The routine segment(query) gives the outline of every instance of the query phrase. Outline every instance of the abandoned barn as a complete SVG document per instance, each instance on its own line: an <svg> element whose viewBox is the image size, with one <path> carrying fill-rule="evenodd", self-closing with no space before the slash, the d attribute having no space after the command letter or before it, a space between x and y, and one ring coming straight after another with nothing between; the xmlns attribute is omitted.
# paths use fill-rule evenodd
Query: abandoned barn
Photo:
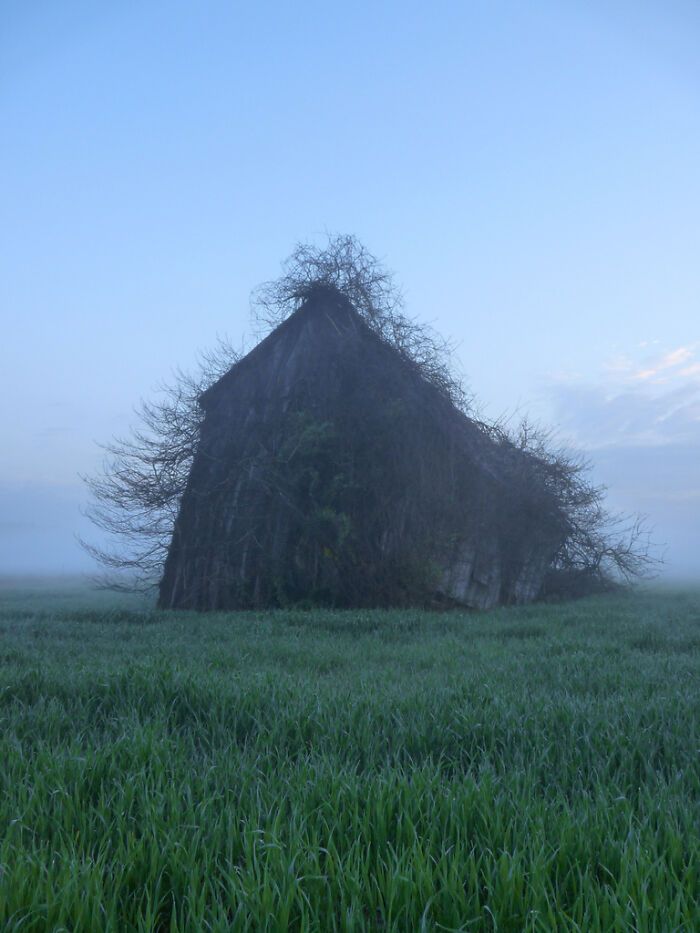
<svg viewBox="0 0 700 933"><path fill-rule="evenodd" d="M340 290L323 285L310 289L296 310L200 397L203 417L201 435L179 511L160 586L160 606L203 610L288 605L304 601L339 606L420 604L436 600L482 608L501 603L521 603L537 598L550 564L565 535L562 518L549 491L528 470L528 455L497 438L466 414L413 364L370 327Z"/></svg>

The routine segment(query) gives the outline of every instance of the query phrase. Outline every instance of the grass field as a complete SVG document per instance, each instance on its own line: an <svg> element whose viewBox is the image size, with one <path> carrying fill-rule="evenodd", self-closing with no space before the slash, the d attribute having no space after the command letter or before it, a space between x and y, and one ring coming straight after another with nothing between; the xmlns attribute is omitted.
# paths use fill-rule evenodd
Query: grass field
<svg viewBox="0 0 700 933"><path fill-rule="evenodd" d="M700 931L700 594L663 592L472 614L410 612L289 612L232 615L160 614L107 598L5 586L0 592L0 930L85 931L305 930L684 931Z"/></svg>

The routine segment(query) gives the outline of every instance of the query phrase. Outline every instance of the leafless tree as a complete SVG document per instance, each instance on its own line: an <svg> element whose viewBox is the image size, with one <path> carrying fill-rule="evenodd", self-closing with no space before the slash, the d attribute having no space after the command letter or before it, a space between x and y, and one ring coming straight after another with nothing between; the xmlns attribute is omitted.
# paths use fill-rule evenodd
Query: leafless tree
<svg viewBox="0 0 700 933"><path fill-rule="evenodd" d="M552 563L546 584L549 595L580 595L651 577L657 573L662 560L651 539L652 531L645 516L612 512L606 505L607 490L605 486L594 483L590 477L592 465L583 455L557 443L551 432L537 426L525 417L514 431L509 431L501 424L490 426L491 432L503 446L509 446L526 456L516 459L521 474L513 481L541 490L540 503L543 513L557 513L564 532L561 545Z"/></svg>
<svg viewBox="0 0 700 933"><path fill-rule="evenodd" d="M197 447L201 422L198 397L238 360L239 355L227 340L220 339L213 350L201 354L195 372L176 371L172 382L161 386L154 401L142 401L135 412L138 422L130 436L116 438L102 447L105 455L101 471L95 476L83 477L92 498L85 513L95 526L108 535L113 544L106 547L81 539L82 546L105 570L101 583L112 588L148 590L157 584L167 552L180 501Z"/></svg>
<svg viewBox="0 0 700 933"><path fill-rule="evenodd" d="M450 399L456 406L465 411L469 409L470 397L454 360L454 346L427 325L407 316L404 312L403 295L395 283L393 274L352 235L329 235L327 243L321 247L305 243L299 244L283 264L283 274L278 278L263 284L253 292L251 304L254 319L262 332L268 331L281 323L319 288L329 287L342 293L375 333L420 372L422 376Z"/></svg>
<svg viewBox="0 0 700 933"><path fill-rule="evenodd" d="M172 382L163 386L154 401L142 402L136 411L138 424L129 436L117 438L104 447L105 457L101 473L85 479L92 499L86 515L114 542L111 548L83 541L84 548L106 569L105 582L112 587L147 588L156 584L161 575L181 501L199 443L202 416L198 398L239 359L239 354L224 340L212 352L202 356L196 373L177 371ZM650 574L655 565L644 520L613 515L605 507L605 489L590 482L588 465L583 459L557 446L549 435L524 421L514 433L500 424L479 425L501 449L503 462L508 470L513 500L531 503L526 513L510 507L509 516L520 514L521 528L512 528L513 539L522 549L537 526L560 530L561 545L552 564L547 584L549 593L573 594ZM390 273L353 236L331 236L323 247L299 244L284 265L281 277L259 287L251 299L257 325L268 331L282 322L318 290L333 289L348 299L370 329L433 387L473 421L475 417L461 379L455 375L451 359L452 347L430 328L405 316L403 301ZM280 483L290 483L288 467ZM469 508L468 496L462 507Z"/></svg>

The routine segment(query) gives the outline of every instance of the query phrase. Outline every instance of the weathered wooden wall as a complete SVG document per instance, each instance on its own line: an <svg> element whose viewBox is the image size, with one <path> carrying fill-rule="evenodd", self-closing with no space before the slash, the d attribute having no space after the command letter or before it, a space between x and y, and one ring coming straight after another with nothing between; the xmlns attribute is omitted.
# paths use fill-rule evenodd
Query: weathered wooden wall
<svg viewBox="0 0 700 933"><path fill-rule="evenodd" d="M500 602L524 602L537 597L543 577L561 538L557 527L528 514L527 495L513 496L498 447L479 426L468 420L373 333L345 301L326 298L308 302L222 378L202 399L205 415L200 444L182 502L160 589L160 606L205 609L265 606L307 592L337 604L378 604L411 597L410 582L398 584L398 576L410 577L417 560L436 568L435 585L447 598L482 609ZM305 509L316 507L338 477L339 463L346 488L333 499L334 507L352 522L354 549L352 556L336 554L321 534L310 542L305 539ZM295 445L302 426L311 426L303 441L317 458L307 469L319 473L313 495L294 478L307 467ZM313 425L321 426L316 450Z"/></svg>

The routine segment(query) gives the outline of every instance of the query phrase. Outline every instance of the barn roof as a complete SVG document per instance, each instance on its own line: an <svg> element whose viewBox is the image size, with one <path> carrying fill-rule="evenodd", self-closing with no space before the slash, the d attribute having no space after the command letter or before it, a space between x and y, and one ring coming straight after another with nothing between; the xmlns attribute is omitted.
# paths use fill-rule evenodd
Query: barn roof
<svg viewBox="0 0 700 933"><path fill-rule="evenodd" d="M442 425L463 449L463 453L498 481L504 478L504 448L492 439L482 425L459 409L447 395L425 377L418 366L374 331L343 294L333 287L316 286L301 305L215 383L200 396L200 403L205 413L217 407L219 401L241 393L271 395L290 392L299 380L310 377L319 379L318 391L323 391L323 368L318 365L321 358L332 366L338 359L353 357L360 374L369 366L378 366L391 373L397 386L409 403L424 411L428 409L433 419Z"/></svg>

